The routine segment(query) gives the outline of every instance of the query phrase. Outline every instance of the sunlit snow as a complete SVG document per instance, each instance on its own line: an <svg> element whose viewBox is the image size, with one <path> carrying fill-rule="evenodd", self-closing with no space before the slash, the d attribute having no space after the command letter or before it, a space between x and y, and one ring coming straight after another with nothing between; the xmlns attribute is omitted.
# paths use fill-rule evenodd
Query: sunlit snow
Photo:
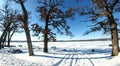
<svg viewBox="0 0 120 66"><path fill-rule="evenodd" d="M34 56L28 56L27 44L23 42L22 44L22 42L18 43L11 43L11 44L16 46L16 47L21 49L24 52L20 53L12 53L6 52L11 48L5 48L0 50L0 66L120 66L120 56L112 57L111 56L111 46L108 46L112 43L109 41L85 41L81 42L49 42L49 53L43 53L43 42L33 42ZM21 44L22 46L22 47L20 46Z"/></svg>

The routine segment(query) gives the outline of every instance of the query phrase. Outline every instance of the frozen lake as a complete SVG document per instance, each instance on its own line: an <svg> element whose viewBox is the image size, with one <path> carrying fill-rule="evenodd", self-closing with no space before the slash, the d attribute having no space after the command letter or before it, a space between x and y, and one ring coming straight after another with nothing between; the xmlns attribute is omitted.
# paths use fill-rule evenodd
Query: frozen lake
<svg viewBox="0 0 120 66"><path fill-rule="evenodd" d="M93 46L91 47L96 46L104 46L102 45L107 46L112 43L110 42L112 41L81 41L79 42L48 42L48 46L50 49L51 46L62 47L73 47L71 48L76 47L78 47L79 48L80 46L85 47L87 48L89 45L89 47ZM22 45L24 47L25 46L26 47L27 46L27 42L11 42L11 45L13 45L17 46ZM38 46L43 47L44 46L44 42L32 42L33 47L34 46ZM77 45L81 45L79 46Z"/></svg>

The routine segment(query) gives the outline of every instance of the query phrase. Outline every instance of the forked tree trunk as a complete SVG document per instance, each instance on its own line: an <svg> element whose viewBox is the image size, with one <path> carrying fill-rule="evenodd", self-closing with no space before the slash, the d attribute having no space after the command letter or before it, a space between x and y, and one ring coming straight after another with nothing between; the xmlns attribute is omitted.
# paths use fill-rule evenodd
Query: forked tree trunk
<svg viewBox="0 0 120 66"><path fill-rule="evenodd" d="M111 34L112 46L112 51L111 56L118 56L119 50L119 43L118 39L119 41L118 37L117 24L112 16L110 19L109 17L110 21L110 26Z"/></svg>
<svg viewBox="0 0 120 66"><path fill-rule="evenodd" d="M7 31L9 28L11 24L11 23L10 21L7 25L0 38L0 49L1 49L3 44L1 43L4 43L4 39L7 33Z"/></svg>

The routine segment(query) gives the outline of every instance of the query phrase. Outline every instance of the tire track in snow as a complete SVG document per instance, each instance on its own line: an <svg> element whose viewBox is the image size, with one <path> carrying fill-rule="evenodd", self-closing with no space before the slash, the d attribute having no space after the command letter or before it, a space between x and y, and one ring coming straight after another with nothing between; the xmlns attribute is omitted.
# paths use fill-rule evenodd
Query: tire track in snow
<svg viewBox="0 0 120 66"><path fill-rule="evenodd" d="M65 54L63 58L55 64L52 66L94 66L94 64L90 58L91 58L90 55L86 54L81 51L77 51L77 49L73 49L73 51L71 52L67 52L69 53Z"/></svg>
<svg viewBox="0 0 120 66"><path fill-rule="evenodd" d="M85 53L81 51L82 52L77 52L78 54L79 60L80 61L75 64L79 64L81 66L95 66L92 60L91 59L90 55L86 54Z"/></svg>
<svg viewBox="0 0 120 66"><path fill-rule="evenodd" d="M73 66L77 63L78 59L78 54L75 50L74 48L71 52L66 52L68 53L64 55L64 57L55 64L51 66Z"/></svg>
<svg viewBox="0 0 120 66"><path fill-rule="evenodd" d="M59 66L60 64L65 62L65 60L71 55L68 53L66 54L65 54L63 58L61 60L51 66Z"/></svg>

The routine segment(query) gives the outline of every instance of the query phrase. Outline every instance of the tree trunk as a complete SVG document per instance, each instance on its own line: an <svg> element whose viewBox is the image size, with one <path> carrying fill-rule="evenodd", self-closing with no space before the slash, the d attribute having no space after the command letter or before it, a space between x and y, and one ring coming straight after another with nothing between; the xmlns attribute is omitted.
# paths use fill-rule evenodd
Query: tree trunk
<svg viewBox="0 0 120 66"><path fill-rule="evenodd" d="M29 52L29 56L30 56L34 55L33 48L32 49L32 44L30 34L30 30L29 32L28 26L25 27L27 28L24 28L26 36L28 48ZM24 25L28 25L26 24L28 23L24 23Z"/></svg>
<svg viewBox="0 0 120 66"><path fill-rule="evenodd" d="M11 41L10 36L10 30L8 33L7 41L8 39L7 45L8 43L7 47L10 47L10 39Z"/></svg>
<svg viewBox="0 0 120 66"><path fill-rule="evenodd" d="M45 25L45 29L43 30L46 30L44 34L44 52L46 52L47 54L48 50L48 32L49 34L48 26L49 20L50 10L49 10L47 15ZM47 31L47 32L46 33L46 31Z"/></svg>
<svg viewBox="0 0 120 66"><path fill-rule="evenodd" d="M108 18L108 19L110 23L111 36L112 44L112 51L111 56L118 56L119 50L119 45L118 36L117 23L115 21L113 16L109 17Z"/></svg>
<svg viewBox="0 0 120 66"><path fill-rule="evenodd" d="M2 34L0 38L0 49L3 48L4 39L6 35L7 27Z"/></svg>
<svg viewBox="0 0 120 66"><path fill-rule="evenodd" d="M10 46L11 39L14 34L16 29L12 30L14 31L9 31L8 34L8 43L7 47L11 47ZM11 32L12 32L12 33L11 34Z"/></svg>
<svg viewBox="0 0 120 66"><path fill-rule="evenodd" d="M47 26L48 22L46 22L46 26L43 32L44 34L44 52L47 53L48 51L48 24Z"/></svg>
<svg viewBox="0 0 120 66"><path fill-rule="evenodd" d="M6 43L7 33L6 33L3 38L2 45L2 47L3 49Z"/></svg>
<svg viewBox="0 0 120 66"><path fill-rule="evenodd" d="M112 45L112 52L111 56L118 56L119 51L119 47L118 36L117 28L117 24L115 23L116 22L112 23L110 27L111 27L111 33Z"/></svg>
<svg viewBox="0 0 120 66"><path fill-rule="evenodd" d="M8 36L8 40L7 47L10 47L10 43L11 39L9 34Z"/></svg>
<svg viewBox="0 0 120 66"><path fill-rule="evenodd" d="M47 54L48 50L48 34L44 34L44 52L46 52Z"/></svg>
<svg viewBox="0 0 120 66"><path fill-rule="evenodd" d="M7 34L7 30L8 30L11 24L11 23L10 21L7 25L0 38L0 50L2 47L2 43L4 43L4 39L6 34Z"/></svg>
<svg viewBox="0 0 120 66"><path fill-rule="evenodd" d="M33 48L32 49L32 44L31 40L30 33L28 26L28 14L23 2L24 1L19 0L21 7L23 11L23 20L24 28L26 36L28 48L29 52L29 56L30 56L34 55Z"/></svg>

